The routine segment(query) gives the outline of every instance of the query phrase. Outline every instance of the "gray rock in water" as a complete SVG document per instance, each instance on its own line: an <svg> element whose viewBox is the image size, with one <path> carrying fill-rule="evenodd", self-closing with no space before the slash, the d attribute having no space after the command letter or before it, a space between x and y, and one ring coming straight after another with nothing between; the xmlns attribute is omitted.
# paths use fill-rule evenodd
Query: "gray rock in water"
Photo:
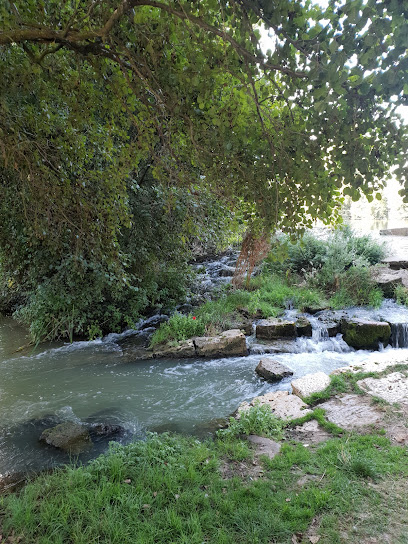
<svg viewBox="0 0 408 544"><path fill-rule="evenodd" d="M278 381L286 377L294 375L292 371L287 367L279 362L271 358L265 358L261 359L255 370L258 375L271 382Z"/></svg>
<svg viewBox="0 0 408 544"><path fill-rule="evenodd" d="M233 329L224 332L217 336L213 337L197 337L193 339L197 355L203 357L214 357L237 356L246 356L248 352L247 350L245 336L239 329Z"/></svg>
<svg viewBox="0 0 408 544"><path fill-rule="evenodd" d="M258 322L256 326L256 338L261 339L270 340L280 338L292 337L296 337L296 326L294 321L284 321L276 319L263 319Z"/></svg>
<svg viewBox="0 0 408 544"><path fill-rule="evenodd" d="M86 426L73 422L65 422L51 428L44 430L39 439L47 444L72 454L79 454L92 448L92 443L89 432Z"/></svg>
<svg viewBox="0 0 408 544"><path fill-rule="evenodd" d="M295 326L296 324L296 330L297 336L301 336L312 337L312 327L310 321L305 317L299 317L296 321Z"/></svg>
<svg viewBox="0 0 408 544"><path fill-rule="evenodd" d="M342 321L342 331L344 341L350 346L356 349L378 349L381 342L384 346L384 347L388 345L391 334L391 328L389 323L372 321L360 319L346 319Z"/></svg>

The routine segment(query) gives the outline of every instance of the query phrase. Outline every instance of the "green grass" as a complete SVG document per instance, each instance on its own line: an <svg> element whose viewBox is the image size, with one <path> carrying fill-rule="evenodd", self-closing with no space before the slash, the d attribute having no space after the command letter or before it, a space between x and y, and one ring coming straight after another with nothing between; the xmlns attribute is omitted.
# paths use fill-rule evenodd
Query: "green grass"
<svg viewBox="0 0 408 544"><path fill-rule="evenodd" d="M366 484L368 480L395 482L408 475L407 449L391 446L387 438L378 435L358 436L352 435L339 439L332 439L312 450L301 445L283 445L281 452L274 460L264 460L264 477L257 480L235 477L225 480L219 470L220 464L231 461L223 439L202 443L195 439L164 434L151 436L145 441L124 446L112 445L110 452L85 467L61 469L48 476L41 476L24 488L19 494L0 498L0 517L3 539L14 531L14 537L22 536L21 542L33 544L135 544L171 543L176 544L250 544L291 543L292 534L305 531L314 518L320 517L322 526L327 528L333 538L324 542L341 542L333 520L364 507L368 509L376 508L381 517L378 493ZM301 487L296 483L303 476L315 478Z"/></svg>
<svg viewBox="0 0 408 544"><path fill-rule="evenodd" d="M167 323L163 323L153 336L151 342L151 346L174 340L183 340L195 336L216 334L224 330L237 327L243 322L243 313L247 315L267 318L276 317L289 305L302 310L311 306L323 307L327 305L327 301L319 290L291 285L286 279L264 273L250 281L249 290L232 290L228 289L221 293L217 299L207 302L195 310L194 321L192 315L186 316L175 314Z"/></svg>

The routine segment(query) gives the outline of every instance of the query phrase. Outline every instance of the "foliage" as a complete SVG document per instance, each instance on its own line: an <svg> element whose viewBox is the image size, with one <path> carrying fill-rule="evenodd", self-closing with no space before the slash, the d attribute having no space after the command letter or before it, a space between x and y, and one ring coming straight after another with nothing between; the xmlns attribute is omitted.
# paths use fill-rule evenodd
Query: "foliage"
<svg viewBox="0 0 408 544"><path fill-rule="evenodd" d="M330 299L330 304L334 309L338 309L351 306L366 305L376 308L380 307L383 300L383 295L381 289L377 287L371 277L370 270L363 267L355 266L337 276L338 280L338 289Z"/></svg>
<svg viewBox="0 0 408 544"><path fill-rule="evenodd" d="M271 408L267 405L260 405L259 403L245 410L241 410L238 418L230 417L228 427L217 431L217 436L221 439L230 440L241 435L249 435L253 434L273 438L277 440L283 438L283 422L273 414Z"/></svg>
<svg viewBox="0 0 408 544"><path fill-rule="evenodd" d="M152 336L150 344L151 347L169 341L181 341L196 336L203 336L205 332L205 325L201 319L191 314L185 315L175 312L167 322L161 324L160 326Z"/></svg>
<svg viewBox="0 0 408 544"><path fill-rule="evenodd" d="M397 302L406 306L408 306L408 289L402 285L396 285L394 289L394 295Z"/></svg>
<svg viewBox="0 0 408 544"><path fill-rule="evenodd" d="M395 113L397 103L406 103L405 8L397 2L384 5L373 0L331 3L325 10L314 4L279 0L274 4L244 0L167 1L63 1L7 0L0 5L0 189L0 235L1 285L12 286L13 293L4 293L3 306L29 305L18 314L30 324L36 338L70 336L74 332L110 330L121 326L152 305L169 305L182 290L189 250L197 240L211 242L213 233L249 224L255 234L279 228L300 232L318 218L327 223L336 218L342 196L380 198L378 191L393 172L405 184L406 130ZM275 34L266 54L259 47L259 23ZM83 304L79 292L96 276L97 288L92 309L86 292ZM77 286L62 283L72 262ZM50 318L50 309L55 302L57 312Z"/></svg>

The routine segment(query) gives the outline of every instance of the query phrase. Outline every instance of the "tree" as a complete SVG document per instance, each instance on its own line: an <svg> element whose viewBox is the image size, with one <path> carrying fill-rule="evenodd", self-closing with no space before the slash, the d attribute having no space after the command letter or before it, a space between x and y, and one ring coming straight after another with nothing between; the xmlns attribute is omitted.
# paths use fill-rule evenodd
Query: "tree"
<svg viewBox="0 0 408 544"><path fill-rule="evenodd" d="M14 256L7 269L20 268L23 275L33 265L26 246L47 254L44 264L59 262L61 251L88 261L104 262L104 268L124 264L121 238L132 222L129 190L134 180L144 180L145 164L158 185L183 189L194 195L208 190L234 209L240 209L253 230L262 232L278 228L301 231L317 217L327 222L335 218L342 195L376 197L394 168L399 180L408 187L405 168L407 133L394 111L398 104L407 102L408 86L406 47L407 10L401 2L372 0L330 1L327 9L287 0L182 0L101 0L3 2L0 11L0 90L1 182L5 197L1 214L3 262ZM272 48L266 54L259 47L260 23L274 35ZM18 250L9 253L12 230L19 232Z"/></svg>

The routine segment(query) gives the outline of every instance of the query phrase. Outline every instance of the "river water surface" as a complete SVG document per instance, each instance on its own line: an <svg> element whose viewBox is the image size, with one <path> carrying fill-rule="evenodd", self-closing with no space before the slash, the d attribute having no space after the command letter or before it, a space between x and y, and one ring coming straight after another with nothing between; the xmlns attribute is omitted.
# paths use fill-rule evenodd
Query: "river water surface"
<svg viewBox="0 0 408 544"><path fill-rule="evenodd" d="M90 342L41 346L34 351L30 347L16 353L19 347L27 343L26 331L10 319L2 319L0 326L0 474L19 471L33 471L71 461L66 454L40 443L38 439L43 429L67 420L89 423L113 423L122 425L126 431L119 439L124 442L142 437L147 430L170 430L204 436L211 428L211 420L229 416L244 401L273 390L290 390L291 377L274 385L263 381L254 371L262 355L251 355L247 357L208 360L204 359L129 361L120 346L124 336L134 334L130 331L121 335L112 335ZM294 378L317 371L329 373L336 368L373 358L408 359L408 350L388 348L381 353L351 350L339 336L330 339L315 330L313 339L300 338L294 343L293 353L274 354L273 358L282 362L294 370ZM374 317L391 319L394 314L397 322L408 323L408 311L388 302ZM92 450L78 460L85 461L107 449L107 441L101 441ZM367 311L361 310L362 316L367 317Z"/></svg>

